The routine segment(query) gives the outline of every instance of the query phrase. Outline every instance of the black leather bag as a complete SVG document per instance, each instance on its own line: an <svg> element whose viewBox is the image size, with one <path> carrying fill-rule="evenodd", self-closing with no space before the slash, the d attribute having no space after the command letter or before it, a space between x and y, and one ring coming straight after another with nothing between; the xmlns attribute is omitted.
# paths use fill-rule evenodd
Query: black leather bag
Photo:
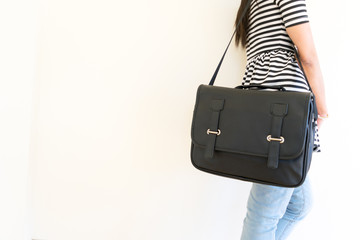
<svg viewBox="0 0 360 240"><path fill-rule="evenodd" d="M305 179L311 163L317 113L314 96L310 87L310 92L301 92L287 91L281 87L272 87L261 85L241 86L230 88L213 85L225 55L235 33L232 37L208 86L203 84L198 87L191 129L191 161L196 168L203 171L221 176L270 185L286 187L296 187L301 185ZM273 91L262 91L262 88L269 88ZM300 59L295 48L294 49L300 62Z"/></svg>

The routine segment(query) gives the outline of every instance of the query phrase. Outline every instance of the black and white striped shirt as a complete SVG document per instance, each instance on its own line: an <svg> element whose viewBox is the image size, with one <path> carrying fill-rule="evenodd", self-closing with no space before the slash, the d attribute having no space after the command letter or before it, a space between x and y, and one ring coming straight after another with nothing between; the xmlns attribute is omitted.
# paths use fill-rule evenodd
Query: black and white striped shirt
<svg viewBox="0 0 360 240"><path fill-rule="evenodd" d="M305 2L304 0L253 0L250 7L249 20L249 29L247 35L246 51L248 60L262 52L277 49L281 49L293 51L293 44L285 29L298 24L309 22Z"/></svg>

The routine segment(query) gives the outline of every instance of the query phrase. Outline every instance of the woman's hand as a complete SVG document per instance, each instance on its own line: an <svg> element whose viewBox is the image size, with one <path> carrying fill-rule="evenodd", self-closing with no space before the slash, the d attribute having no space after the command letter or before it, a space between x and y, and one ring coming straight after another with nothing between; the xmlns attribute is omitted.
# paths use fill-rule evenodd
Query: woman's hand
<svg viewBox="0 0 360 240"><path fill-rule="evenodd" d="M318 129L320 129L321 125L322 125L324 120L319 118L318 117L317 122Z"/></svg>
<svg viewBox="0 0 360 240"><path fill-rule="evenodd" d="M328 118L328 114L327 113L325 114L320 114L318 115L317 124L319 129L321 128L319 127L323 124L324 120L326 120Z"/></svg>

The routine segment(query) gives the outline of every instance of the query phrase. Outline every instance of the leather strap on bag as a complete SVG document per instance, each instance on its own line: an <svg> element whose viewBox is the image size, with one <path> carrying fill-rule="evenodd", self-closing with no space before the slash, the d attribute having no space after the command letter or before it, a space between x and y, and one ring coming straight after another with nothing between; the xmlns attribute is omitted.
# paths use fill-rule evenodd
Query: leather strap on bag
<svg viewBox="0 0 360 240"><path fill-rule="evenodd" d="M271 124L271 129L270 134L267 138L267 139L270 143L269 142L268 159L267 166L270 168L274 169L278 168L279 157L280 149L280 144L282 144L285 140L281 135L282 125L284 117L287 115L288 109L288 104L272 104L271 107L271 113L272 117Z"/></svg>
<svg viewBox="0 0 360 240"><path fill-rule="evenodd" d="M212 109L212 115L210 124L210 128L207 130L207 134L209 135L207 144L205 152L205 157L208 158L213 158L214 150L217 136L221 135L221 131L222 130L218 129L220 116L220 111L223 109L224 105L224 99L219 99L221 100L212 100L211 111Z"/></svg>

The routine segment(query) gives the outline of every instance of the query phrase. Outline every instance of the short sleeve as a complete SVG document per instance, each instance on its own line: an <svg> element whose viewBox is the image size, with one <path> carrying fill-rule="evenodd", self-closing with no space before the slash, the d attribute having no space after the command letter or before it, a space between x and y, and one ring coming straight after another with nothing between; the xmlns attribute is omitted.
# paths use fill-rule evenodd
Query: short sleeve
<svg viewBox="0 0 360 240"><path fill-rule="evenodd" d="M284 24L286 28L300 24L309 22L306 6L305 0L274 0L274 3L279 7L283 20Z"/></svg>

